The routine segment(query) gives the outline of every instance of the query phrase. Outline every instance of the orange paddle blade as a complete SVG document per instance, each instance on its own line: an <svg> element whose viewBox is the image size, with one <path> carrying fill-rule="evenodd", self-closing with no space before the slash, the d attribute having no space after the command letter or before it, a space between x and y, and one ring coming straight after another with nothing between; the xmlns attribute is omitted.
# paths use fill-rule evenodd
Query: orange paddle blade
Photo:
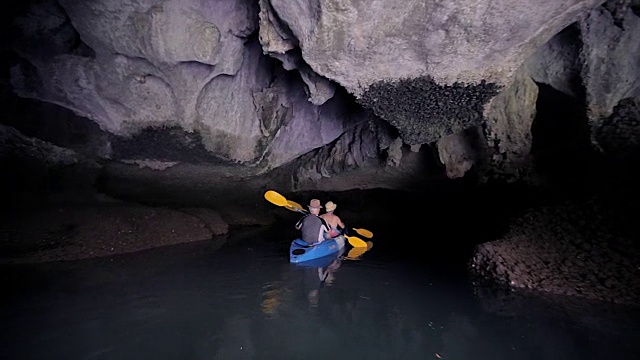
<svg viewBox="0 0 640 360"><path fill-rule="evenodd" d="M297 212L306 212L302 206L298 203L291 200L287 200L287 202L286 209Z"/></svg>
<svg viewBox="0 0 640 360"><path fill-rule="evenodd" d="M368 250L364 247L353 247L347 254L346 258L350 260L355 260L357 259Z"/></svg>
<svg viewBox="0 0 640 360"><path fill-rule="evenodd" d="M352 236L348 236L344 235L347 239L350 244L354 247L362 247L366 249L367 247L367 243L366 243L361 239L357 237Z"/></svg>
<svg viewBox="0 0 640 360"><path fill-rule="evenodd" d="M371 238L373 237L373 233L370 231L366 229L358 228L353 228L353 230L357 232L360 235L366 238Z"/></svg>
<svg viewBox="0 0 640 360"><path fill-rule="evenodd" d="M286 206L288 205L287 200L285 197L278 193L272 190L268 190L264 195L265 199L274 204L280 206Z"/></svg>

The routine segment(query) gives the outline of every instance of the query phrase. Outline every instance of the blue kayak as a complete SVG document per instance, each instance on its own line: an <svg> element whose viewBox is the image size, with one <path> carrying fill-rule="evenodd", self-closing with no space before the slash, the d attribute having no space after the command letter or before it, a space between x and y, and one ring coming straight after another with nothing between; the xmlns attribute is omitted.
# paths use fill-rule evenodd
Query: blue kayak
<svg viewBox="0 0 640 360"><path fill-rule="evenodd" d="M324 258L337 253L345 247L345 239L342 235L338 237L326 240L316 245L309 245L301 239L295 239L291 244L289 254L291 263L296 263L307 262L316 259Z"/></svg>

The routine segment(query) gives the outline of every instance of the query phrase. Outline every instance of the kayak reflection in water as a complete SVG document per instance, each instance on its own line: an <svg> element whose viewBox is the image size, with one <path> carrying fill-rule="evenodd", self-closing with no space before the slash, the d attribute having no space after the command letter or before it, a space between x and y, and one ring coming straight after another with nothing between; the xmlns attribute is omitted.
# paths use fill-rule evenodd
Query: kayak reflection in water
<svg viewBox="0 0 640 360"><path fill-rule="evenodd" d="M305 269L305 286L307 290L307 297L310 307L317 307L319 302L320 290L323 286L331 286L335 278L335 274L340 267L342 257L340 255L327 266L328 267L322 268L323 267Z"/></svg>
<svg viewBox="0 0 640 360"><path fill-rule="evenodd" d="M290 264L284 273L282 280L270 282L263 286L261 308L263 314L269 316L276 316L283 306L299 304L300 301L307 302L310 308L317 308L320 296L320 290L325 286L331 286L335 280L336 273L341 266L343 250L333 256L327 258L325 263L320 266L310 266L318 263L310 263Z"/></svg>

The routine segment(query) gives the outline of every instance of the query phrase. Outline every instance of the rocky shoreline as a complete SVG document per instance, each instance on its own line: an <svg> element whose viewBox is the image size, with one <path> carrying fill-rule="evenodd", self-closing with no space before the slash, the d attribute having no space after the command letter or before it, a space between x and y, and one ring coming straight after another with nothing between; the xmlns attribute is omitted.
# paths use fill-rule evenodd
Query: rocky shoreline
<svg viewBox="0 0 640 360"><path fill-rule="evenodd" d="M514 222L504 236L498 240L477 245L469 265L469 270L477 279L489 279L503 285L533 291L629 305L640 305L640 246L630 233L621 231L618 225L619 215L594 199L579 203L568 203L532 209Z"/></svg>
<svg viewBox="0 0 640 360"><path fill-rule="evenodd" d="M173 208L165 206L153 206L110 199L99 202L67 203L49 204L36 209L18 210L12 213L4 213L0 222L0 264L19 264L58 261L70 261L116 255L182 243L204 241L227 235L231 227L237 225L265 225L272 221L268 214L256 213L233 217L210 208L200 207Z"/></svg>
<svg viewBox="0 0 640 360"><path fill-rule="evenodd" d="M620 211L594 199L542 205L531 205L519 216L507 221L507 230L487 242L487 236L474 231L471 237L450 233L452 225L484 209L487 215L477 215L469 227L496 227L491 221L505 216L509 211L495 209L513 207L513 203L496 201L494 193L467 199L465 205L459 202L468 195L444 196L437 200L431 193L362 192L334 194L332 200L342 203L341 214L354 223L373 228L380 249L390 237L409 238L415 230L415 221L425 216L440 216L431 220L440 225L430 227L432 232L448 232L447 236L474 239L481 244L461 243L455 246L457 252L462 251L459 246L475 248L468 262L469 272L474 281L495 283L510 288L586 301L598 301L636 306L640 304L640 248L632 233L621 227ZM262 192L255 189L244 193L210 194L212 202L205 205L187 204L147 205L134 201L125 201L99 195L96 202L56 202L33 209L17 209L5 213L0 219L0 264L11 264L77 260L115 255L182 243L222 239L235 227L272 225L283 215L289 221L292 214L261 199ZM390 208L402 208L413 201L430 202L433 214L404 213L400 216L380 217ZM299 201L315 196L325 199L326 194L300 193L291 196ZM489 198L494 198L492 208L483 208ZM453 211L461 217L457 220L447 217ZM460 206L465 206L466 215L460 212ZM390 234L384 229L395 228Z"/></svg>

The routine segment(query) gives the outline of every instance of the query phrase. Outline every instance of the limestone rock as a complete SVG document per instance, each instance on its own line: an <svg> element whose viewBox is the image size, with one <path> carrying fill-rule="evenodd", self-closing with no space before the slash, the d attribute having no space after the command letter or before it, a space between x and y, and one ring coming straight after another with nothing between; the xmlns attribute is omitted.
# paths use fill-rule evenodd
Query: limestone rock
<svg viewBox="0 0 640 360"><path fill-rule="evenodd" d="M568 203L540 208L527 212L511 225L509 230L502 239L478 245L469 264L471 273L476 276L509 286L560 295L566 295L595 300L599 300L636 305L640 303L640 286L636 280L638 275L638 244L624 233L615 230L613 212L599 201L592 200L579 203Z"/></svg>
<svg viewBox="0 0 640 360"><path fill-rule="evenodd" d="M297 41L289 29L285 25L281 23L268 0L259 0L260 11L259 14L260 21L259 28L260 43L262 44L264 52L267 53L284 54L288 51L293 49L297 46Z"/></svg>
<svg viewBox="0 0 640 360"><path fill-rule="evenodd" d="M401 4L391 0L379 1L368 0L355 3L348 1L299 0L295 1L270 0L271 6L297 39L305 61L319 74L337 82L358 96L372 84L384 79L414 78L429 75L439 84L451 84L455 82L476 83L484 80L502 85L535 49L572 22L576 21L581 13L602 3L596 0L580 1L576 0L550 1L523 4L512 0L486 1L423 1Z"/></svg>
<svg viewBox="0 0 640 360"><path fill-rule="evenodd" d="M611 115L613 109L622 99L640 96L640 62L637 55L640 51L640 44L637 40L637 35L640 31L640 19L629 7L623 12L624 18L622 27L616 26L614 16L602 6L593 10L582 20L578 23L584 44L582 54L583 63L582 76L586 90L588 113L593 128L597 128L603 119Z"/></svg>
<svg viewBox="0 0 640 360"><path fill-rule="evenodd" d="M487 120L484 131L488 145L489 167L493 173L492 178L499 177L507 181L524 180L530 180L532 169L531 153L532 135L531 131L533 122L536 116L536 103L538 95L538 87L526 74L523 67L513 79L513 83L494 98L487 107L486 116Z"/></svg>
<svg viewBox="0 0 640 360"><path fill-rule="evenodd" d="M203 221L208 230L212 233L213 236L217 236L227 234L229 230L229 224L221 217L219 213L213 210L205 208L185 208L180 210L195 217Z"/></svg>
<svg viewBox="0 0 640 360"><path fill-rule="evenodd" d="M477 148L472 139L477 138L474 134L478 130L474 129L457 133L442 138L437 141L436 145L441 163L445 165L446 173L447 177L451 179L461 178L470 170L477 160Z"/></svg>
<svg viewBox="0 0 640 360"><path fill-rule="evenodd" d="M134 58L143 58L158 66L192 61L211 65L215 65L229 60L227 49L233 41L242 43L240 36L246 36L255 29L254 17L258 8L250 1L240 1L235 9L228 11L223 1L205 5L195 0L182 1L132 0L92 0L88 1L72 0L61 0L60 4L64 7L74 26L88 45L98 53L115 53Z"/></svg>
<svg viewBox="0 0 640 360"><path fill-rule="evenodd" d="M582 41L580 38L580 30L576 24L572 24L558 33L545 44L541 46L536 51L525 63L527 73L534 81L547 84L564 93L576 97L580 97L583 91L580 89L582 81L581 75L582 65L580 54L582 47Z"/></svg>

